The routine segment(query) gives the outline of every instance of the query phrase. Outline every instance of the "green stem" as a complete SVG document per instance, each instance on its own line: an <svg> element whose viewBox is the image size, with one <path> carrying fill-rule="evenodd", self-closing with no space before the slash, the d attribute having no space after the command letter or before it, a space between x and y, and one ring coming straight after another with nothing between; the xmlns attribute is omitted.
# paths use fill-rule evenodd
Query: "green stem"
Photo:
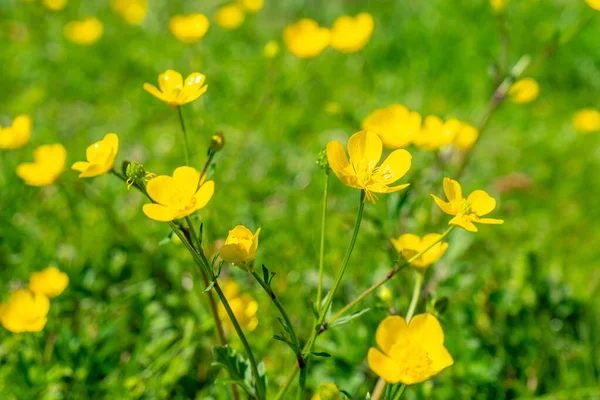
<svg viewBox="0 0 600 400"><path fill-rule="evenodd" d="M394 400L399 400L402 398L405 391L408 385L402 384L393 399Z"/></svg>
<svg viewBox="0 0 600 400"><path fill-rule="evenodd" d="M306 382L307 368L301 368L300 370L299 381L298 396L298 400L303 400L305 391Z"/></svg>
<svg viewBox="0 0 600 400"><path fill-rule="evenodd" d="M424 274L420 271L415 270L415 283L411 300L410 302L408 311L406 315L406 322L409 322L413 316L417 305L420 298L421 291L424 278Z"/></svg>
<svg viewBox="0 0 600 400"><path fill-rule="evenodd" d="M323 197L322 215L321 224L321 237L320 242L319 265L319 276L317 292L316 309L319 314L321 310L322 290L324 270L325 235L326 228L327 206L328 194L329 178L329 174L327 170L325 177L325 181Z"/></svg>
<svg viewBox="0 0 600 400"><path fill-rule="evenodd" d="M185 125L181 106L177 106L178 113L184 140L184 153L185 161L187 166L190 166L189 149L189 145L188 138Z"/></svg>

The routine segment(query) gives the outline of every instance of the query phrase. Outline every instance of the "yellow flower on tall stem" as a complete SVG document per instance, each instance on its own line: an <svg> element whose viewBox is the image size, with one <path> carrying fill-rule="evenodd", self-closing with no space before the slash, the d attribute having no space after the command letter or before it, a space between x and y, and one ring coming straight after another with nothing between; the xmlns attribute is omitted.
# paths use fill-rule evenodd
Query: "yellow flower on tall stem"
<svg viewBox="0 0 600 400"><path fill-rule="evenodd" d="M445 121L434 115L430 115L425 118L420 132L416 134L413 140L414 145L419 148L430 151L436 150L453 143L454 139L461 129L462 123L453 117Z"/></svg>
<svg viewBox="0 0 600 400"><path fill-rule="evenodd" d="M385 147L391 149L396 149L408 147L419 132L421 128L421 115L417 112L408 110L404 105L398 104L392 104L388 106L374 111L362 120L362 126L363 130L371 131L377 134L381 139Z"/></svg>
<svg viewBox="0 0 600 400"><path fill-rule="evenodd" d="M67 155L66 150L63 145L60 144L42 145L35 149L33 155L34 163L22 163L17 168L17 174L27 185L34 186L46 186L54 183L64 170Z"/></svg>
<svg viewBox="0 0 600 400"><path fill-rule="evenodd" d="M289 50L298 57L303 58L312 58L318 55L330 44L331 36L330 31L326 28L320 27L317 22L311 19L305 18L293 24L287 26L284 31L284 40Z"/></svg>
<svg viewBox="0 0 600 400"><path fill-rule="evenodd" d="M146 91L173 108L186 104L195 100L205 93L208 87L205 83L206 79L203 74L196 72L189 75L184 82L181 74L173 70L167 70L158 76L158 82L160 90L155 86L146 82L143 87Z"/></svg>
<svg viewBox="0 0 600 400"><path fill-rule="evenodd" d="M0 149L9 149L9 150L22 148L30 141L32 128L32 123L31 118L27 115L18 115L13 121L11 125L5 128L0 127Z"/></svg>
<svg viewBox="0 0 600 400"><path fill-rule="evenodd" d="M42 294L37 294L27 289L18 289L11 294L7 302L0 304L0 323L8 330L15 333L28 332L39 332L44 328L47 322L47 315L49 311L50 303L48 297Z"/></svg>
<svg viewBox="0 0 600 400"><path fill-rule="evenodd" d="M348 16L341 16L336 19L331 29L331 46L338 51L346 53L352 53L361 50L368 42L372 34L374 27L374 22L373 18L370 14L363 12L354 17Z"/></svg>
<svg viewBox="0 0 600 400"><path fill-rule="evenodd" d="M540 89L537 81L531 78L523 78L512 85L507 93L513 103L521 104L528 103L534 100L538 97Z"/></svg>
<svg viewBox="0 0 600 400"><path fill-rule="evenodd" d="M164 175L154 177L147 184L146 189L148 196L156 203L143 205L143 211L146 216L154 220L164 222L168 222L186 217L192 214L196 211L206 206L214 194L214 181L200 182L200 172L191 167L184 166L175 169L172 177Z"/></svg>
<svg viewBox="0 0 600 400"><path fill-rule="evenodd" d="M132 25L137 25L141 24L144 20L146 16L148 7L148 0L111 0L110 4L113 11L123 18L127 24Z"/></svg>
<svg viewBox="0 0 600 400"><path fill-rule="evenodd" d="M478 231L477 227L472 223L475 222L485 224L501 224L505 221L499 219L485 218L480 218L488 214L496 208L496 200L490 196L484 190L477 190L473 192L465 199L462 194L462 188L458 182L449 178L444 178L443 183L444 191L447 198L448 202L442 200L433 194L431 195L438 206L447 214L456 216L450 220L449 225L461 227L469 231L474 232Z"/></svg>
<svg viewBox="0 0 600 400"><path fill-rule="evenodd" d="M479 131L471 125L463 122L462 125L456 134L453 140L452 144L462 151L467 151L471 149L477 140L479 135Z"/></svg>
<svg viewBox="0 0 600 400"><path fill-rule="evenodd" d="M576 113L573 119L573 126L576 131L583 134L586 134L598 131L600 131L600 111L592 108L582 109Z"/></svg>
<svg viewBox="0 0 600 400"><path fill-rule="evenodd" d="M414 234L403 234L397 239L390 239L394 247L402 256L405 260L409 260L417 254L424 250L439 239L441 235L436 233L424 235L422 238ZM419 268L426 268L430 265L439 260L448 248L448 242L439 242L426 252L418 259L412 262L411 266Z"/></svg>
<svg viewBox="0 0 600 400"><path fill-rule="evenodd" d="M169 30L179 41L186 43L195 43L204 37L210 26L210 23L208 19L205 15L198 13L187 15L179 15L171 17L169 21Z"/></svg>
<svg viewBox="0 0 600 400"><path fill-rule="evenodd" d="M80 20L72 21L66 24L64 28L64 34L67 39L77 44L84 45L91 45L101 38L103 34L103 25L101 21L94 17L91 17Z"/></svg>
<svg viewBox="0 0 600 400"><path fill-rule="evenodd" d="M410 168L412 157L408 151L401 149L393 151L383 162L380 166L377 166L382 154L382 141L376 134L368 131L362 131L352 135L348 142L348 151L350 158L349 162L342 144L338 141L330 141L327 146L327 156L331 168L342 183L348 186L364 190L366 199L374 203L377 197L374 193L389 193L399 191L410 185L406 184L391 187L389 186L404 176Z"/></svg>
<svg viewBox="0 0 600 400"><path fill-rule="evenodd" d="M226 4L218 8L214 15L214 19L217 25L224 29L231 30L235 29L241 26L245 19L245 15L244 11L241 6L235 3L229 3L231 4Z"/></svg>
<svg viewBox="0 0 600 400"><path fill-rule="evenodd" d="M250 332L256 329L259 322L257 317L258 303L249 293L241 293L240 286L234 281L230 279L227 279L222 286L224 295L227 299L232 310L241 328ZM219 308L219 313L228 331L233 331L234 329L233 325L223 306L220 303Z"/></svg>
<svg viewBox="0 0 600 400"><path fill-rule="evenodd" d="M31 273L28 289L35 293L44 295L50 298L58 296L65 290L69 283L69 279L68 275L62 272L54 266L50 266L42 271Z"/></svg>
<svg viewBox="0 0 600 400"><path fill-rule="evenodd" d="M259 227L254 235L249 229L242 225L238 225L232 230L230 230L227 238L219 253L220 257L225 261L233 264L243 269L250 270L255 259L258 245L258 238L260 233L260 229Z"/></svg>
<svg viewBox="0 0 600 400"><path fill-rule="evenodd" d="M79 178L95 177L110 172L114 167L114 161L118 152L119 141L117 135L113 133L107 133L103 139L90 145L86 150L86 157L87 161L80 161L73 164L71 168L76 171L80 172Z"/></svg>
<svg viewBox="0 0 600 400"><path fill-rule="evenodd" d="M452 357L444 346L444 333L438 320L431 314L425 313L413 317L407 325L405 318L398 316L389 316L382 321L376 330L376 341L379 348L370 348L368 354L368 362L370 369L387 382L393 384L400 382L407 385L418 383L426 380L453 364Z"/></svg>

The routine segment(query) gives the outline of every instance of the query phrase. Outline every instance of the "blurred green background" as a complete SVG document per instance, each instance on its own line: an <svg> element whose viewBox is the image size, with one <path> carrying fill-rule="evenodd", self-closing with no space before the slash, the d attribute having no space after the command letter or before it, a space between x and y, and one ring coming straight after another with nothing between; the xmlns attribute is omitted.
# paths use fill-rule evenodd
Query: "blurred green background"
<svg viewBox="0 0 600 400"><path fill-rule="evenodd" d="M218 373L211 365L215 333L205 294L184 247L175 243L158 244L169 235L169 226L149 220L142 214L143 197L109 175L83 181L68 169L55 185L43 188L26 187L14 172L17 165L29 159L37 145L62 142L68 150L68 166L84 157L86 147L110 132L118 133L121 142L117 161L136 160L155 173L168 174L183 163L177 113L141 89L144 82L155 84L158 74L171 67L185 75L197 71L206 74L209 92L183 109L191 135L193 162L201 168L211 134L222 129L227 141L211 173L217 188L211 203L199 213L207 243L223 239L236 224L262 228L257 262L277 273L274 285L303 340L309 336L318 275L319 221L324 175L314 161L330 139L345 141L373 109L397 102L417 111L478 123L494 88L493 72L500 44L497 19L486 0L270 1L236 31L225 31L213 23L205 37L193 46L180 43L166 29L170 15L200 11L211 18L220 1L149 1L149 12L142 26L130 27L111 11L107 1L71 0L61 12L48 11L38 2L0 1L0 124L6 127L17 114L31 114L34 125L31 143L24 149L0 153L0 301L32 273L54 263L70 275L70 287L53 302L45 331L35 334L14 334L0 328L0 399L83 399L87 398L226 399L228 390L212 383ZM479 233L453 232L448 253L430 270L421 312L446 296L449 306L440 317L455 364L430 381L409 388L406 399L600 398L600 341L598 245L600 241L600 135L578 136L571 127L571 117L579 108L600 106L600 15L534 73L542 92L531 105L504 104L494 116L462 181L465 192L483 188L499 200L493 216L507 220L503 226L481 226ZM448 219L436 210L429 194L441 192L441 180L452 171L438 170L433 154L409 148L414 157L407 181L413 183L401 216L395 210L402 193L382 196L375 206L367 204L365 219L349 268L333 307L338 309L387 273L391 266L389 238L405 232L442 232ZM373 309L350 324L324 334L315 348L333 356L311 362L310 390L329 380L361 399L377 382L364 360L378 324L392 308L404 315L412 288L412 274L405 270L387 284L393 294L390 305L373 295L362 305ZM507 8L510 65L524 54L539 55L556 34L594 12L581 0L513 1ZM359 53L347 55L329 49L313 60L301 60L286 51L281 39L285 26L307 16L328 27L339 15L366 11L375 17L375 29L369 44ZM280 330L275 309L260 288L240 271L227 266L226 272L259 301L259 326L247 337L267 367L273 396L295 359L288 348L270 337ZM331 177L325 283L328 288L344 254L355 216L358 193ZM68 42L61 33L65 22L92 15L104 22L104 36L89 48ZM273 60L263 57L263 45L272 38L282 43L281 53ZM324 112L328 102L339 103L341 114ZM528 183L519 189L510 186L517 178ZM233 337L232 347L243 350Z"/></svg>

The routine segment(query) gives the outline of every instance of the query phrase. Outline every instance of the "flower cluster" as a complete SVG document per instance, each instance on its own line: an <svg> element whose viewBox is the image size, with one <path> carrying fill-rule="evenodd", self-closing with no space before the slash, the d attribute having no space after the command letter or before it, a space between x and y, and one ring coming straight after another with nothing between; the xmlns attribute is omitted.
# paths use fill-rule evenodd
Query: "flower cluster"
<svg viewBox="0 0 600 400"><path fill-rule="evenodd" d="M236 318L243 329L250 331L254 331L258 325L259 322L257 317L258 307L258 303L249 293L242 293L239 284L231 279L227 279L223 285L223 291ZM225 326L229 331L233 331L233 326L227 315L225 308L221 305L219 308L219 313L225 322Z"/></svg>
<svg viewBox="0 0 600 400"><path fill-rule="evenodd" d="M0 149L18 149L23 147L30 142L32 127L31 118L27 115L19 115L13 120L11 125L4 128L0 125Z"/></svg>

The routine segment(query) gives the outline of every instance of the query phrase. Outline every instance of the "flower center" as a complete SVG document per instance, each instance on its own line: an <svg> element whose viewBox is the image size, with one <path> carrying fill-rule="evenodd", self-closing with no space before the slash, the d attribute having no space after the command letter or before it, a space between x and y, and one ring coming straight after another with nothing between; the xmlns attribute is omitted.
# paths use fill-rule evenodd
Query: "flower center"
<svg viewBox="0 0 600 400"><path fill-rule="evenodd" d="M466 215L472 214L472 204L465 200L462 201L460 208L460 212L461 214Z"/></svg>

